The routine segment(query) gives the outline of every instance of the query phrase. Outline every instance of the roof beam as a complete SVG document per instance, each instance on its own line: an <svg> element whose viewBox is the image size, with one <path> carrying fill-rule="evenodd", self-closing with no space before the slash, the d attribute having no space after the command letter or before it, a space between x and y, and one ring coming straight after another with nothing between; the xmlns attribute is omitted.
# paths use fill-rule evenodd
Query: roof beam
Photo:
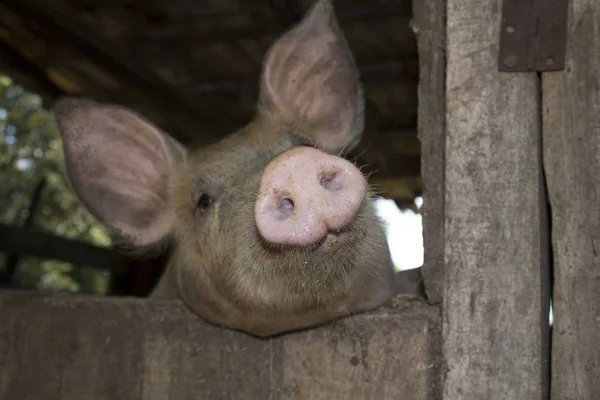
<svg viewBox="0 0 600 400"><path fill-rule="evenodd" d="M219 117L219 112L190 101L181 96L158 77L146 69L140 73L135 65L135 60L125 54L119 54L116 50L108 48L108 44L100 38L96 38L87 26L78 21L63 10L58 9L53 2L42 0L4 0L2 6L8 8L25 19L34 22L59 40L74 48L78 52L117 78L122 85L122 90L118 95L123 104L133 107L140 102L150 108L159 115L167 115L169 120L177 124L176 129L182 131L196 132L200 129L208 133L205 126L210 125L215 133L211 139L216 138L221 132L233 129L228 120ZM198 125L202 120L202 126Z"/></svg>
<svg viewBox="0 0 600 400"><path fill-rule="evenodd" d="M418 56L412 55L399 59L358 65L362 83L368 86L373 85L385 85L401 83L413 83L418 77ZM228 80L219 80L203 78L201 83L195 85L188 89L191 95L198 95L218 93L233 93L243 91L255 93L258 89L258 76L251 76Z"/></svg>

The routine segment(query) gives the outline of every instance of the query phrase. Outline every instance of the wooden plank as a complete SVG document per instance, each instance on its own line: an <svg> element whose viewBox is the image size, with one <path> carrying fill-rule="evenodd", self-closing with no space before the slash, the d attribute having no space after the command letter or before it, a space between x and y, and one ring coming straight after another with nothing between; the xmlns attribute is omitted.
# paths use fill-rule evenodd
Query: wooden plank
<svg viewBox="0 0 600 400"><path fill-rule="evenodd" d="M262 339L205 324L178 302L168 302L31 294L0 292L0 361L0 399L125 399L129 400L186 399L328 399L435 399L435 379L441 372L438 308L426 305L423 301L397 298L391 306L374 312L345 319L319 328L268 339Z"/></svg>
<svg viewBox="0 0 600 400"><path fill-rule="evenodd" d="M445 40L445 5L443 1L431 0L420 0L413 2L414 17L413 24L419 50L420 74L418 92L418 135L421 142L421 174L423 181L423 204L421 211L423 216L424 258L423 274L425 282L426 293L431 303L440 303L443 295L444 263L444 193L445 113L445 60L443 51Z"/></svg>
<svg viewBox="0 0 600 400"><path fill-rule="evenodd" d="M41 231L30 230L25 227L10 225L0 224L0 251L15 253L23 257L37 257L45 259L54 259L79 265L84 265L102 270L107 270L112 267L115 271L125 267L128 258L113 250L92 245L88 243L72 240Z"/></svg>
<svg viewBox="0 0 600 400"><path fill-rule="evenodd" d="M569 4L566 68L563 72L543 74L544 130L544 160L551 208L555 283L554 287L553 308L554 313L552 351L552 399L598 399L600 391L600 177L600 88L598 78L600 74L600 37L597 33L600 28L600 3L589 0L573 0Z"/></svg>
<svg viewBox="0 0 600 400"><path fill-rule="evenodd" d="M501 0L466 0L458 2L447 2L447 35L445 213L444 354L447 369L444 385L444 395L447 400L547 399L548 315L549 300L547 274L548 269L546 219L542 187L539 83L535 73L499 73L497 67L497 57L500 21Z"/></svg>

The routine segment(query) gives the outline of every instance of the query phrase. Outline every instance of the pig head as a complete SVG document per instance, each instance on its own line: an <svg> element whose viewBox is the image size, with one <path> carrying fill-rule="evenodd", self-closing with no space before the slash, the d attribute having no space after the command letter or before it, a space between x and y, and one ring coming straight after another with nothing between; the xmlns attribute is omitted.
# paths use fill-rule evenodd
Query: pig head
<svg viewBox="0 0 600 400"><path fill-rule="evenodd" d="M273 44L264 59L256 117L246 126L217 143L201 149L185 149L176 140L135 113L119 106L65 98L57 101L54 112L62 137L69 179L76 194L95 217L138 249L162 248L166 242L172 245L172 257L153 295L158 298L181 298L194 313L212 323L260 336L264 336L321 324L341 316L372 309L386 302L395 292L394 271L383 225L374 209L374 196L357 166L338 155L358 144L363 128L363 96L354 60L337 23L330 1L323 0L316 2L301 21Z"/></svg>

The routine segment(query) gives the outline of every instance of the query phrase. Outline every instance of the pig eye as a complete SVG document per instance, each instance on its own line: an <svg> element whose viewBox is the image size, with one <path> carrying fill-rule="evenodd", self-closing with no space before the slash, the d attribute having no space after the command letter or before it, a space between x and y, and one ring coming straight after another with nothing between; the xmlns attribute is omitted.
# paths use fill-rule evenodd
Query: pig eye
<svg viewBox="0 0 600 400"><path fill-rule="evenodd" d="M199 211L204 211L207 209L211 206L213 201L211 197L204 193L199 196L199 197L197 201L196 206Z"/></svg>

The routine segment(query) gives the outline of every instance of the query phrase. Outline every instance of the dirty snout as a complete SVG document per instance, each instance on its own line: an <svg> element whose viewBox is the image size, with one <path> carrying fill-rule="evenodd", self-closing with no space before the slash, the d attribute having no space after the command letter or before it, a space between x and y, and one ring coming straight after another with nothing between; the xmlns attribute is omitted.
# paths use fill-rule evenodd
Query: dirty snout
<svg viewBox="0 0 600 400"><path fill-rule="evenodd" d="M255 223L262 238L271 244L306 246L318 243L327 238L341 238L349 233L338 233L352 221L364 200L367 192L367 184L363 175L351 162L310 147L297 147L281 154L269 163L262 174L255 206Z"/></svg>

